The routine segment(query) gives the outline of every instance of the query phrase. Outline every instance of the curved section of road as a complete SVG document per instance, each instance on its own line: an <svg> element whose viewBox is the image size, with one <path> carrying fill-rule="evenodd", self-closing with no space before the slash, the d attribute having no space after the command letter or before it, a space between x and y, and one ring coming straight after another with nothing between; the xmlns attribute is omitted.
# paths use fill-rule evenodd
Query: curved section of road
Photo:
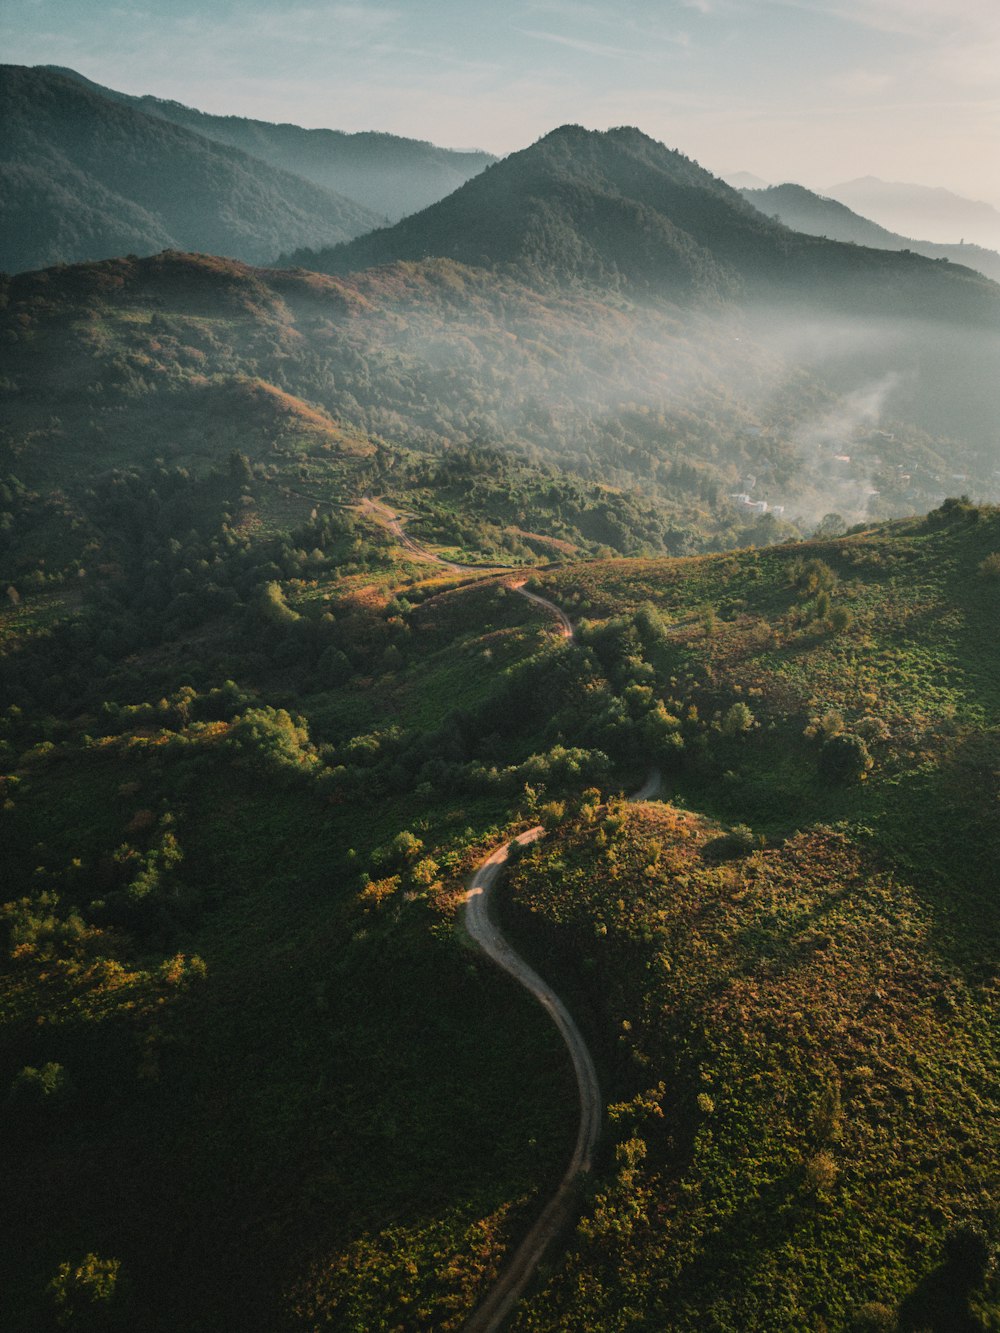
<svg viewBox="0 0 1000 1333"><path fill-rule="evenodd" d="M505 845L492 854L479 868L469 889L465 916L466 929L482 951L526 988L549 1013L570 1053L579 1091L580 1119L575 1146L560 1185L522 1241L487 1298L465 1325L466 1333L490 1333L499 1328L520 1297L550 1243L569 1218L577 1176L589 1171L601 1127L602 1103L595 1065L580 1031L562 1001L549 985L513 950L489 914L489 892L509 858L510 846ZM544 832L540 825L520 835L515 841L521 846L534 841Z"/></svg>
<svg viewBox="0 0 1000 1333"><path fill-rule="evenodd" d="M601 1128L603 1107L596 1070L586 1042L564 1003L541 976L512 948L489 913L491 892L510 855L511 843L494 851L478 868L468 888L464 922L469 935L484 953L533 995L551 1017L570 1054L578 1089L580 1118L574 1149L560 1183L487 1296L465 1325L465 1333L497 1333L525 1290L552 1240L570 1219L579 1177L589 1172ZM361 506L396 537L412 554L455 572L487 574L491 571L447 561L405 535L400 516L381 503L366 497ZM508 586L555 618L561 635L572 642L574 632L570 619L556 604L526 588L524 579ZM660 786L661 774L654 768L641 788L628 799L636 802L654 798ZM519 835L514 841L522 846L535 842L545 832L540 824Z"/></svg>
<svg viewBox="0 0 1000 1333"><path fill-rule="evenodd" d="M370 515L373 519L393 535L412 555L456 573L475 574L484 575L498 569L503 570L511 567L502 565L485 566L470 566L447 560L423 546L404 531L402 518L387 506L369 497L364 497L359 503L358 508Z"/></svg>
<svg viewBox="0 0 1000 1333"><path fill-rule="evenodd" d="M535 997L552 1019L569 1051L578 1087L580 1120L575 1146L560 1185L514 1253L489 1294L464 1327L464 1333L496 1333L519 1300L554 1237L570 1219L578 1177L589 1172L601 1128L603 1107L595 1066L582 1034L563 1002L542 977L515 952L489 914L490 894L508 859L512 844L502 846L480 865L471 882L466 899L465 924L469 934L482 950ZM629 798L633 803L653 798L660 788L661 774L653 768L642 787ZM536 841L545 831L537 825L513 840L522 846Z"/></svg>
<svg viewBox="0 0 1000 1333"><path fill-rule="evenodd" d="M508 585L515 591L525 598L546 610L555 616L559 623L561 632L565 638L572 640L574 636L573 626L565 612L554 603L543 597L528 590L525 586L525 581Z"/></svg>
<svg viewBox="0 0 1000 1333"><path fill-rule="evenodd" d="M526 988L549 1014L569 1051L578 1087L580 1118L575 1146L559 1186L511 1258L489 1294L465 1325L465 1333L496 1333L519 1300L550 1244L571 1216L578 1178L589 1172L601 1127L603 1106L595 1066L581 1032L561 999L538 973L514 951L489 913L490 894L508 859L512 844L497 849L476 871L467 893L465 923L469 935L492 960ZM527 590L522 584L512 584L512 589L557 617L562 635L572 640L573 626L564 612L552 602ZM656 795L662 778L655 768L630 800L643 801ZM545 831L539 825L519 835L514 841L522 846L536 841Z"/></svg>

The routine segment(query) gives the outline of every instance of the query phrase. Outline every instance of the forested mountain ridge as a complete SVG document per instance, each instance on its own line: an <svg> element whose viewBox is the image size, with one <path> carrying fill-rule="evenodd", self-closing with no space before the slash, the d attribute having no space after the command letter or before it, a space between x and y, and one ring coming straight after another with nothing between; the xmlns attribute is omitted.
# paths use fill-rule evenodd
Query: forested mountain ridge
<svg viewBox="0 0 1000 1333"><path fill-rule="evenodd" d="M794 230L875 248L898 250L907 249L931 259L944 259L969 267L996 281L1000 280L1000 254L977 245L952 245L912 239L895 233L860 215L835 199L827 198L796 184L787 183L763 188L741 188L743 196L768 217L775 217Z"/></svg>
<svg viewBox="0 0 1000 1333"><path fill-rule="evenodd" d="M136 96L122 93L91 82L72 70L53 67L54 71L73 79L101 95L196 132L209 139L234 147L358 202L383 221L393 221L424 208L448 194L496 160L490 153L444 149L428 142L377 132L346 132L330 129L310 129L287 123L275 123L242 117L214 115L150 95Z"/></svg>
<svg viewBox="0 0 1000 1333"><path fill-rule="evenodd" d="M856 247L796 233L763 216L737 192L690 160L631 127L601 132L564 125L524 150L498 162L443 201L403 221L327 251L287 253L282 261L341 275L391 261L443 257L478 266L513 266L539 280L622 284L631 290L657 292L677 301L700 303L765 298L858 311L1000 323L1000 290L970 270L945 270L918 257Z"/></svg>
<svg viewBox="0 0 1000 1333"><path fill-rule="evenodd" d="M0 156L3 190L0 208L0 265L10 272L127 253L149 253L170 247L226 254L254 262L269 261L296 236L302 244L330 244L369 229L379 218L361 205L231 148L97 94L72 79L44 70L6 65L0 69L0 113L4 128Z"/></svg>

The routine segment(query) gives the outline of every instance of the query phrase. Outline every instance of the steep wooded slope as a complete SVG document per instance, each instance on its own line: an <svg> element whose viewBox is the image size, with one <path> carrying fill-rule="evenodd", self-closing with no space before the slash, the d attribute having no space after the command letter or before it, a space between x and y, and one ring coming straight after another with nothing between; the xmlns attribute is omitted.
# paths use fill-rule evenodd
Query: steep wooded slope
<svg viewBox="0 0 1000 1333"><path fill-rule="evenodd" d="M220 146L194 133L105 98L58 74L9 65L0 70L0 115L5 129L0 157L3 202L0 206L0 267L15 271L134 252L147 253L170 247L225 254L253 262L269 261L294 238L297 244L331 244L368 230L377 219L361 206L232 148Z"/></svg>

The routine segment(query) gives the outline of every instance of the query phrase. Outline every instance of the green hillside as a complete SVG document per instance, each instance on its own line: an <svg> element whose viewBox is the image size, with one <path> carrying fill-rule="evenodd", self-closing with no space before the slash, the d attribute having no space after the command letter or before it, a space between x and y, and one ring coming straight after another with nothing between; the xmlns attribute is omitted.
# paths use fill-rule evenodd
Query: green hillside
<svg viewBox="0 0 1000 1333"><path fill-rule="evenodd" d="M695 164L629 129L597 135L569 127L484 172L434 208L338 253L377 266L333 275L171 250L0 277L0 1134L9 1147L0 1199L0 1327L21 1330L456 1330L467 1327L552 1199L574 1147L581 1108L602 1104L601 1140L508 1324L534 1333L720 1329L720 1333L998 1333L997 1209L1000 777L1000 515L996 484L997 287L953 266L800 236L769 220ZM471 874L526 833L477 903L563 1000L601 1092L583 1093L549 1014L486 955L464 909Z"/></svg>
<svg viewBox="0 0 1000 1333"><path fill-rule="evenodd" d="M966 318L997 325L999 296L994 285L967 271L946 269L916 256L856 247L794 232L763 216L737 192L689 159L631 127L599 132L566 125L491 167L444 200L414 216L326 252L295 252L288 260L311 269L340 274L394 261L444 257L475 266L512 265L533 276L608 284L664 294L679 302L717 302L742 296L824 304L856 312Z"/></svg>
<svg viewBox="0 0 1000 1333"><path fill-rule="evenodd" d="M736 1328L856 1327L873 1301L902 1328L993 1327L999 1306L961 1237L995 1223L989 1150L995 1115L996 773L1000 767L995 620L1000 513L955 502L922 520L826 542L675 560L588 561L540 574L535 582L580 622L572 645L498 576L435 572L360 513L318 505L282 520L265 496L282 485L239 456L199 479L172 466L106 473L28 532L56 576L62 539L87 541L87 572L25 583L2 617L4 838L8 890L0 994L4 1136L17 1146L6 1176L5 1322L39 1328L114 1270L110 1311L132 1328L461 1326L562 1169L576 1101L546 1016L463 945L454 927L464 874L508 831L541 817L551 832L515 869L509 921L585 1022L611 1110L593 1193L515 1326L543 1329L653 1325ZM664 774L666 804L623 810L601 796L628 786L654 761ZM22 521L47 503L6 480L4 498Z"/></svg>
<svg viewBox="0 0 1000 1333"><path fill-rule="evenodd" d="M268 262L290 244L334 244L375 226L380 217L350 200L245 154L90 91L76 80L45 70L3 65L0 69L0 116L5 126L0 156L3 202L0 206L0 267L11 272L129 253L149 253L172 247L223 254L254 262Z"/></svg>

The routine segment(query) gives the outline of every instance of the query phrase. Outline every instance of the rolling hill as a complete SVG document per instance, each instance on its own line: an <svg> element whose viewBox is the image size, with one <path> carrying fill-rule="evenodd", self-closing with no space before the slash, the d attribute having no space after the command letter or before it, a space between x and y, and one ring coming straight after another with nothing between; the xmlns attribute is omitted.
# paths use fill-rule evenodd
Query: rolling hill
<svg viewBox="0 0 1000 1333"><path fill-rule="evenodd" d="M151 1332L464 1326L557 1181L571 1149L578 1102L549 1018L467 945L458 922L469 870L525 826L544 822L546 839L514 865L503 899L505 929L571 1006L596 1060L605 1104L601 1147L579 1213L513 1319L525 1331L638 1327L791 1333L810 1328L976 1331L995 1327L1000 1295L984 1238L996 1224L997 857L999 512L954 501L928 516L825 541L672 560L584 560L536 571L533 583L574 619L575 643L506 586L510 574L429 568L343 500L334 474L297 478L294 458L261 454L195 473L168 460L131 464L38 492L2 475L3 531L35 551L35 567L0 608L0 818L6 875L0 913L0 1126L11 1149L0 1206L3 1321L9 1328L56 1328L98 1296L122 1326ZM616 798L656 761L664 776L663 801L629 807ZM866 771L830 778L824 760L847 736ZM385 448L371 488L401 484Z"/></svg>
<svg viewBox="0 0 1000 1333"><path fill-rule="evenodd" d="M274 123L241 117L213 115L149 95L135 97L100 86L71 70L53 67L54 71L79 82L92 91L246 153L351 199L378 216L379 222L392 221L422 209L450 193L497 159L484 152L443 149L427 142L376 132L347 133L330 129L307 129L290 123Z"/></svg>
<svg viewBox="0 0 1000 1333"><path fill-rule="evenodd" d="M7 65L0 70L0 114L4 127L0 166L3 188L0 206L0 265L9 272L174 247L223 254L255 262L269 261L295 237L298 244L333 244L370 229L377 217L352 201L193 132L94 93L75 80L47 71Z"/></svg>
<svg viewBox="0 0 1000 1333"><path fill-rule="evenodd" d="M681 551L755 521L762 501L808 526L832 511L848 522L937 504L965 473L961 488L985 497L994 493L997 341L981 328L695 308L435 261L404 262L344 277L254 269L231 260L167 253L16 276L4 288L1 465L30 484L59 485L60 474L162 456L200 469L249 445L300 452L305 468L320 441L315 429L321 420L415 450L489 447L680 508L651 547ZM302 405L289 413L274 410L284 399L242 387L260 381ZM781 512L767 515L757 540L781 540ZM754 505L740 510L729 497L746 490L752 475Z"/></svg>

